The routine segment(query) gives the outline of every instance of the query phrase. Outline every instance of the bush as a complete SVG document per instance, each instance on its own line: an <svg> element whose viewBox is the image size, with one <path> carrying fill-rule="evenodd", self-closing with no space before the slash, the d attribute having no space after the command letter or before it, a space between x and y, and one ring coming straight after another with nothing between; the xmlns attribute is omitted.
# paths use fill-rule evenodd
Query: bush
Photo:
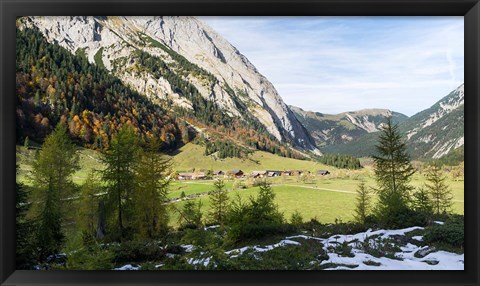
<svg viewBox="0 0 480 286"><path fill-rule="evenodd" d="M115 255L114 259L116 263L129 263L133 262L154 261L162 260L165 256L166 252L161 246L156 243L152 242L138 241L128 241L120 244L114 247L114 251Z"/></svg>
<svg viewBox="0 0 480 286"><path fill-rule="evenodd" d="M441 247L444 246L463 249L464 247L464 224L463 220L459 220L458 218L454 218L446 221L443 225L434 225L426 230L424 237L424 242L428 244L432 244L437 245Z"/></svg>

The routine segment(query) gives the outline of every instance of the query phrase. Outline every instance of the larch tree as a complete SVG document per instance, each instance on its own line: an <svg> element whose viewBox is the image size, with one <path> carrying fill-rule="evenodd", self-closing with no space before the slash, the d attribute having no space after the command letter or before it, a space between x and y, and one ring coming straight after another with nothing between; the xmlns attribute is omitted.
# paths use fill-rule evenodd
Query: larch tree
<svg viewBox="0 0 480 286"><path fill-rule="evenodd" d="M64 240L64 234L62 228L62 224L69 209L70 200L67 199L73 194L73 189L72 175L78 168L79 157L76 148L71 142L63 125L58 124L52 133L46 138L41 150L37 154L32 166L32 173L31 177L33 185L33 205L32 210L38 221L37 234L38 255L40 260L44 259L49 255L58 252L62 247Z"/></svg>
<svg viewBox="0 0 480 286"><path fill-rule="evenodd" d="M32 246L32 236L33 224L31 220L27 218L27 214L31 205L28 200L28 196L29 194L24 184L16 182L16 191L15 195L16 203L16 228L15 226L16 234L16 265L17 269L28 269L31 267L33 259L32 254L33 251ZM16 168L18 175L18 164Z"/></svg>
<svg viewBox="0 0 480 286"><path fill-rule="evenodd" d="M112 139L108 150L102 154L101 160L104 164L105 168L101 173L102 180L106 183L107 187L109 213L113 215L112 220L114 225L113 229L113 238L123 240L127 236L126 227L131 227L133 212L132 195L135 188L135 167L137 163L139 155L139 148L136 133L131 125L125 124Z"/></svg>
<svg viewBox="0 0 480 286"><path fill-rule="evenodd" d="M406 145L398 129L398 124L394 124L391 117L388 117L380 133L376 147L377 155L373 156L375 165L374 168L377 186L378 202L375 209L375 213L380 222L387 224L396 224L397 216L409 209L410 193L413 189L410 184L411 176L416 172L411 163L407 150Z"/></svg>
<svg viewBox="0 0 480 286"><path fill-rule="evenodd" d="M452 205L452 201L453 197L451 190L446 183L446 177L442 174L441 169L437 166L432 166L428 171L426 175L427 181L425 186L431 197L434 213L438 214L447 213L450 209Z"/></svg>
<svg viewBox="0 0 480 286"><path fill-rule="evenodd" d="M170 160L164 157L159 151L162 142L155 138L148 138L145 149L140 152L140 157L135 169L135 190L133 195L135 223L137 230L137 234L142 238L154 238L167 231L169 219L165 203L167 199L168 189L170 182L168 175L171 165Z"/></svg>
<svg viewBox="0 0 480 286"><path fill-rule="evenodd" d="M88 174L86 179L84 183L81 187L81 196L79 201L78 222L83 232L87 235L93 238L96 237L97 225L98 219L100 195L102 188L98 175L97 171L91 170Z"/></svg>
<svg viewBox="0 0 480 286"><path fill-rule="evenodd" d="M213 222L218 223L223 227L225 222L229 204L228 192L225 188L225 184L223 180L216 180L214 183L214 190L209 194L211 205L211 210L210 215Z"/></svg>

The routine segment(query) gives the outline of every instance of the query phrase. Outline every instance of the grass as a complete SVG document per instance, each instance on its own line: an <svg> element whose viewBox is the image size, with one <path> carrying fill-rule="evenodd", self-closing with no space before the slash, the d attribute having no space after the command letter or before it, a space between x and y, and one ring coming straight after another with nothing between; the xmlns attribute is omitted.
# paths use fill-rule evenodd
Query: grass
<svg viewBox="0 0 480 286"><path fill-rule="evenodd" d="M322 223L333 223L337 219L345 222L353 219L356 196L355 192L360 180L364 180L369 188L376 185L373 176L373 171L371 167L353 171L335 168L314 162L284 158L265 152L255 152L249 159L229 158L222 160L216 160L210 156L203 156L204 147L193 144L187 144L180 149L178 154L172 157L176 171L187 171L193 169L217 169L224 170L241 169L247 174L254 170L263 170L272 169L276 170L295 169L314 171L324 169L329 169L332 175L322 176L314 176L311 181L305 182L296 177L284 177L270 178L269 182L273 184L273 189L276 195L276 201L280 211L284 213L285 218L289 220L293 212L299 211L305 221L315 218ZM82 185L91 169L100 170L105 168L99 160L100 152L79 147L80 163L80 169L73 176L73 182ZM194 194L205 193L213 190L213 180L203 181L172 181L168 198L180 198L183 192L186 196ZM30 164L35 153L35 149L26 150L23 146L17 146L17 162L20 166L20 170L17 176L18 181L28 184L27 175L31 168ZM452 190L454 200L452 208L454 213L464 214L464 182L448 178L447 182ZM257 187L228 192L232 199L238 194L245 200L259 192ZM178 213L174 208L181 208L185 202L181 201L171 205L171 225L178 226ZM416 187L422 186L427 180L420 174L415 174L412 179L412 184ZM210 208L208 196L203 196L194 200L202 200L204 213L208 212ZM226 188L231 189L238 183L233 180L226 180ZM249 179L241 179L248 186Z"/></svg>
<svg viewBox="0 0 480 286"><path fill-rule="evenodd" d="M278 156L267 152L257 151L248 158L242 159L236 158L216 159L212 156L204 156L205 147L189 143L179 149L177 154L173 157L174 165L177 171L187 171L193 168L211 170L209 169L227 171L236 169L240 169L245 172L250 172L256 170L305 170L312 171L324 169L330 170L335 168L311 161L291 159Z"/></svg>

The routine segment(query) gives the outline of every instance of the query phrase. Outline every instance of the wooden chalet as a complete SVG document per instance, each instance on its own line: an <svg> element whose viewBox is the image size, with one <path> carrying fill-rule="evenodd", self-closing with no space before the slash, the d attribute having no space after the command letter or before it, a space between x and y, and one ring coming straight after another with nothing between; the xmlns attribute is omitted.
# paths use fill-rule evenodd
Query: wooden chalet
<svg viewBox="0 0 480 286"><path fill-rule="evenodd" d="M262 178L266 177L267 171L253 171L251 175L252 178Z"/></svg>
<svg viewBox="0 0 480 286"><path fill-rule="evenodd" d="M229 172L228 171L228 175L232 177L239 178L243 178L244 176L244 172L241 170L233 170Z"/></svg>
<svg viewBox="0 0 480 286"><path fill-rule="evenodd" d="M318 176L319 175L323 175L322 176L330 174L331 173L327 170L321 170L317 171Z"/></svg>

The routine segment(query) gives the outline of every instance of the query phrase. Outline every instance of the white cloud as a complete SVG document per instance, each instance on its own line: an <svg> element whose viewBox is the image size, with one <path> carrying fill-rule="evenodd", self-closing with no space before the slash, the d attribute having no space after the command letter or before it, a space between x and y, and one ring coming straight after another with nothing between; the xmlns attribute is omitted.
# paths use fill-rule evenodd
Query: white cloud
<svg viewBox="0 0 480 286"><path fill-rule="evenodd" d="M410 115L428 107L455 88L463 82L463 17L200 17L234 45L273 83L286 103L299 106L305 109L327 113L335 113L363 108L387 108Z"/></svg>

